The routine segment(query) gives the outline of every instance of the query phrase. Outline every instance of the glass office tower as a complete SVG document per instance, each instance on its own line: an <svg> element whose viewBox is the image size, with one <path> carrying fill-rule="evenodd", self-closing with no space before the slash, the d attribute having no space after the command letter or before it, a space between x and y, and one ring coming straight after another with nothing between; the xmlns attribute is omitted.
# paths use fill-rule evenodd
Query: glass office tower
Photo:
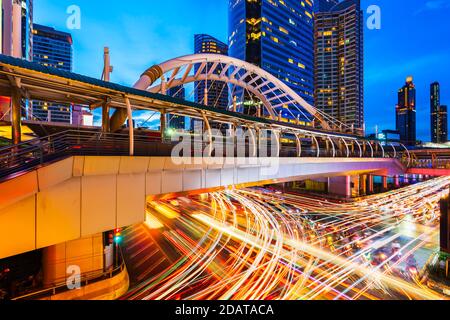
<svg viewBox="0 0 450 320"><path fill-rule="evenodd" d="M440 108L440 120L441 124L440 137L440 141L441 143L445 143L448 142L448 107L445 105L441 105Z"/></svg>
<svg viewBox="0 0 450 320"><path fill-rule="evenodd" d="M32 49L33 45L32 40L33 14L33 0L4 0L0 2L1 11L0 22L0 53L13 56L19 58L25 59L30 61L32 57Z"/></svg>
<svg viewBox="0 0 450 320"><path fill-rule="evenodd" d="M363 14L360 8L360 0L346 0L339 3L332 0L320 0L316 3L315 24L315 99L316 107L362 135L364 134L364 87L363 64Z"/></svg>
<svg viewBox="0 0 450 320"><path fill-rule="evenodd" d="M70 72L72 69L73 43L71 34L64 32L58 31L50 27L34 24L33 31L33 61L45 66L51 67ZM38 101L33 101L33 107L32 118L36 120L45 121L71 123L71 105L61 105Z"/></svg>
<svg viewBox="0 0 450 320"><path fill-rule="evenodd" d="M431 137L433 143L444 143L448 141L448 134L447 130L448 126L447 111L447 106L441 106L440 95L440 84L437 82L433 82L430 87L430 103L431 125Z"/></svg>
<svg viewBox="0 0 450 320"><path fill-rule="evenodd" d="M207 34L196 34L194 37L194 49L196 54L203 54L201 53L213 54L228 55L228 46L219 40ZM208 90L207 105L221 109L226 109L228 106L228 86L222 82L208 82ZM205 81L195 82L195 102L205 104ZM202 73L206 73L208 69L213 64L209 64ZM223 70L218 67L215 71L219 73ZM195 67L195 73L198 69L198 66Z"/></svg>
<svg viewBox="0 0 450 320"><path fill-rule="evenodd" d="M414 146L416 142L416 91L412 76L408 77L404 86L399 90L398 95L398 103L396 107L396 128L400 133L400 137L401 141L407 145Z"/></svg>
<svg viewBox="0 0 450 320"><path fill-rule="evenodd" d="M186 124L186 117L182 116L175 115L169 114L167 117L167 127L172 129L179 130L185 130ZM176 86L167 90L167 95L171 96L172 97L180 99L185 100L185 89L181 84L180 86Z"/></svg>
<svg viewBox="0 0 450 320"><path fill-rule="evenodd" d="M314 73L313 62L313 1L305 0L296 1L292 0L277 1L265 0L246 1L242 0L229 0L229 55L256 65L273 75L285 83L309 103L314 105L313 88L313 77ZM256 107L247 104L244 112L251 114L256 113ZM292 117L291 113L283 113L283 116ZM252 99L247 96L244 100Z"/></svg>

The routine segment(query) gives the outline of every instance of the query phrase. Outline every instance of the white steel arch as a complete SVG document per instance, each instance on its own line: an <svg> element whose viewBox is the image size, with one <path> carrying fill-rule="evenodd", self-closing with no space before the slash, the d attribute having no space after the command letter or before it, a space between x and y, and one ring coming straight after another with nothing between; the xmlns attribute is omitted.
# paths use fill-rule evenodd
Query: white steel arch
<svg viewBox="0 0 450 320"><path fill-rule="evenodd" d="M277 119L280 111L287 106L287 111L296 109L312 121L317 121L323 129L338 131L346 126L308 103L293 90L283 82L263 69L244 61L227 56L212 54L194 54L173 59L147 69L136 83L135 88L152 92L165 94L168 90L177 86L204 80L207 88L209 83L216 81L239 87L256 96L262 103L267 113L273 120Z"/></svg>

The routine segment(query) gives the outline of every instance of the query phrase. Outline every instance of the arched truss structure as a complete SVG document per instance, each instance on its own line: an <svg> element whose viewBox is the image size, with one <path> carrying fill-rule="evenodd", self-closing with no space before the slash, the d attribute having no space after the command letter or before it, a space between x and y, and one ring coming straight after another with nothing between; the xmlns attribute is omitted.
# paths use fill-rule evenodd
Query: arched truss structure
<svg viewBox="0 0 450 320"><path fill-rule="evenodd" d="M196 54L173 59L147 69L133 87L155 93L167 94L169 89L192 83L205 81L204 87L208 88L215 82L221 82L232 87L231 92L237 87L259 98L264 108L264 114L269 115L271 119L278 120L281 109L296 110L306 118L319 125L324 130L320 132L301 129L287 128L278 125L273 127L265 128L274 132L277 138L278 154L281 152L281 135L292 135L296 145L296 153L299 158L303 156L303 143L308 140L311 148L307 156L318 157L391 158L408 155L402 162L411 162L410 154L404 145L398 144L397 148L392 144L384 145L378 141L372 141L349 135L343 135L338 132L353 130L342 123L313 107L284 83L269 73L247 62L226 56L211 54ZM203 114L203 120L209 128L209 121ZM251 153L254 157L258 153L254 147ZM256 146L254 134L251 134L254 146ZM118 116L120 122L126 115ZM390 146L393 152L386 151Z"/></svg>
<svg viewBox="0 0 450 320"><path fill-rule="evenodd" d="M293 90L283 82L263 69L241 60L222 55L208 54L194 54L173 59L147 69L136 84L135 88L152 92L166 94L169 89L191 83L204 81L204 87L209 89L215 81L225 83L230 89L230 102L236 96L232 93L241 92L248 92L260 100L264 108L263 114L268 115L272 120L277 120L282 110L292 114L294 119L300 115L324 129L336 132L344 130L348 132L353 129L347 127L342 123L317 109L308 103ZM214 102L210 101L206 104L210 105ZM297 116L291 111L296 111Z"/></svg>

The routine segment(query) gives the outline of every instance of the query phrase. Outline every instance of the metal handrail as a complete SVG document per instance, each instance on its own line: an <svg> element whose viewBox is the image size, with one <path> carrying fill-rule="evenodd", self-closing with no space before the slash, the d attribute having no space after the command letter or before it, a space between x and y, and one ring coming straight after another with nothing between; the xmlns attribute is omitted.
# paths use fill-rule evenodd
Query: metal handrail
<svg viewBox="0 0 450 320"><path fill-rule="evenodd" d="M123 258L122 250L119 246L120 258L120 265L112 270L102 272L101 274L97 272L92 272L82 275L82 278L80 282L82 286L86 286L106 279L111 279L125 270L126 266L125 261ZM48 288L30 293L25 295L13 298L10 300L27 300L43 298L61 293L63 293L72 290L67 287L67 282L62 283L62 282ZM96 275L89 276L95 273Z"/></svg>
<svg viewBox="0 0 450 320"><path fill-rule="evenodd" d="M97 131L69 130L18 144L0 148L0 179L5 179L14 174L14 175L34 169L47 163L71 156L124 156L129 155L129 137L127 133L106 133ZM173 147L177 142L167 140L142 134L136 134L134 138L135 156L170 156ZM321 157L340 157L345 158L349 156L350 152L347 145L347 153L337 148L332 154L317 141L317 146L302 146L302 156L307 157L317 155ZM297 153L296 147L288 145L282 145L280 157L290 156L295 157ZM226 145L223 149L226 153L227 147L232 144L232 148L245 151L251 144L245 142L242 146L235 141L230 143L224 139ZM208 142L202 142L199 149L192 150L191 156L195 157L208 146ZM380 157L400 158L403 154L399 151L392 154L387 152Z"/></svg>

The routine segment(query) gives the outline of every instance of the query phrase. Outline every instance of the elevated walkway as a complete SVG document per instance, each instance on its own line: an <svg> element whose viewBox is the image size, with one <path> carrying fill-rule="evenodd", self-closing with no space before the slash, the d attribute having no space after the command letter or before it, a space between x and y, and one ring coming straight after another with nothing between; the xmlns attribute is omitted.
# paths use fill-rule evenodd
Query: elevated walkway
<svg viewBox="0 0 450 320"><path fill-rule="evenodd" d="M69 156L12 176L0 183L0 224L3 230L0 236L0 259L121 227L128 226L145 221L146 202L149 196L165 195L187 192L201 192L215 189L290 181L326 176L345 176L366 174L370 173L380 175L399 175L405 172L403 165L396 159L332 158L240 158L224 159L210 158L196 159L198 163L184 164L181 158L161 157L95 156Z"/></svg>

